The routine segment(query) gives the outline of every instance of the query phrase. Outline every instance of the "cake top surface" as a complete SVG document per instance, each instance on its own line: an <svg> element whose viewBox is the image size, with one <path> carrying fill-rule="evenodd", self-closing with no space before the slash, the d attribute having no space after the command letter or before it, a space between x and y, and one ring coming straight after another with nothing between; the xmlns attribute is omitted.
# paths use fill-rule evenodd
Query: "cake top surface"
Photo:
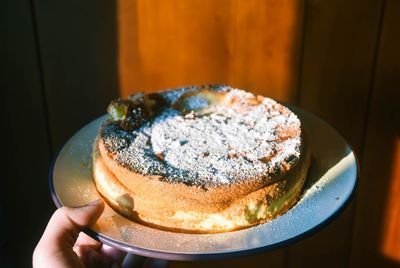
<svg viewBox="0 0 400 268"><path fill-rule="evenodd" d="M154 175L170 182L205 187L234 184L238 182L257 179L268 180L279 174L283 174L296 165L300 157L301 137L301 127L299 118L287 108L271 99L254 95L245 91L224 86L196 86L149 94L136 94L123 101L114 101L109 107L109 111L113 118L106 121L100 129L100 137L111 158L127 169L145 175Z"/></svg>

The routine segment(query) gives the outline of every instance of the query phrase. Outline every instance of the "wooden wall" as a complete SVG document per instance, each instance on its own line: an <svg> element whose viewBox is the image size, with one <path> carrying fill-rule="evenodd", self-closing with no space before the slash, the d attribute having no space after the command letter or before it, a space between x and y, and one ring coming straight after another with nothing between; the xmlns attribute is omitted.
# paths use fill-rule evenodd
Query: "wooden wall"
<svg viewBox="0 0 400 268"><path fill-rule="evenodd" d="M19 267L29 266L32 250L54 208L48 194L47 175L51 159L66 140L82 126L104 112L108 102L113 98L126 96L136 91L152 91L191 84L222 83L245 89L297 105L316 114L334 126L352 145L359 158L361 169L358 191L355 200L337 220L314 236L286 248L258 255L228 260L190 263L172 262L170 267L400 267L400 26L400 2L396 0L265 0L242 1L238 0L145 0L90 1L6 0L0 10L0 81L3 121L4 151L9 161L2 162L4 172L0 180L0 224L7 233L4 239L0 234L0 248L8 251L8 259L4 261Z"/></svg>

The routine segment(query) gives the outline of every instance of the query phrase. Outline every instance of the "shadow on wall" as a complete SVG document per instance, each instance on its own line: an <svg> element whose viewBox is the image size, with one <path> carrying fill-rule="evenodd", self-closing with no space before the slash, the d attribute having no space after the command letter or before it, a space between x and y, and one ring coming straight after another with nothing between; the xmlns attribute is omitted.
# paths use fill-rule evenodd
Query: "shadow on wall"
<svg viewBox="0 0 400 268"><path fill-rule="evenodd" d="M2 162L2 176L0 180L1 224L0 237L0 266L8 262L11 267L30 267L33 250L41 235L55 207L50 197L48 182L48 176L51 160L64 143L81 127L105 112L110 99L118 97L117 53L116 8L114 1L74 1L60 2L36 0L23 2L6 0L0 10L1 31L3 39L0 43L0 75L1 99L10 101L2 102L1 109L7 129L2 145L7 162Z"/></svg>

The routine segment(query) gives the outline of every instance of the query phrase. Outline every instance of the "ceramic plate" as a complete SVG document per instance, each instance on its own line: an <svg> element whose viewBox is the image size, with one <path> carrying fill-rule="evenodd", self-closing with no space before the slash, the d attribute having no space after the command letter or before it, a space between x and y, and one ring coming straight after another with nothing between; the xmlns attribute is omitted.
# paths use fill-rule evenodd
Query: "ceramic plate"
<svg viewBox="0 0 400 268"><path fill-rule="evenodd" d="M131 253L149 257L173 260L188 260L213 259L245 255L273 249L289 244L312 233L329 222L341 212L352 196L357 180L357 162L353 151L343 138L330 126L315 116L297 108L290 108L298 114L307 130L313 154L312 166L302 195L298 203L286 213L271 221L251 228L232 232L217 234L189 234L164 231L141 225L124 218L107 206L96 224L85 232L104 243ZM53 165L50 175L50 186L53 198L57 206L77 206L85 204L100 197L95 187L91 170L91 157L92 145L101 123L108 117L103 116L89 124L76 133L64 146Z"/></svg>

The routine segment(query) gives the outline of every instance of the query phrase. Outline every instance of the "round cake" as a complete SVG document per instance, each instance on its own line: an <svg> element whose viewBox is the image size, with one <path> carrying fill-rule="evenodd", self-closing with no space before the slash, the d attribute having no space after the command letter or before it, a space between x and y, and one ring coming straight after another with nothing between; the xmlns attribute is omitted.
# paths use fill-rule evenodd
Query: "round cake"
<svg viewBox="0 0 400 268"><path fill-rule="evenodd" d="M298 117L286 107L271 99L226 86L213 86L208 85L182 88L147 94L135 94L124 100L112 101L108 108L110 116L101 126L94 146L93 159L93 174L97 189L112 208L129 219L157 228L180 232L203 233L223 232L249 227L270 220L285 212L296 203L305 180L310 162L310 152Z"/></svg>

